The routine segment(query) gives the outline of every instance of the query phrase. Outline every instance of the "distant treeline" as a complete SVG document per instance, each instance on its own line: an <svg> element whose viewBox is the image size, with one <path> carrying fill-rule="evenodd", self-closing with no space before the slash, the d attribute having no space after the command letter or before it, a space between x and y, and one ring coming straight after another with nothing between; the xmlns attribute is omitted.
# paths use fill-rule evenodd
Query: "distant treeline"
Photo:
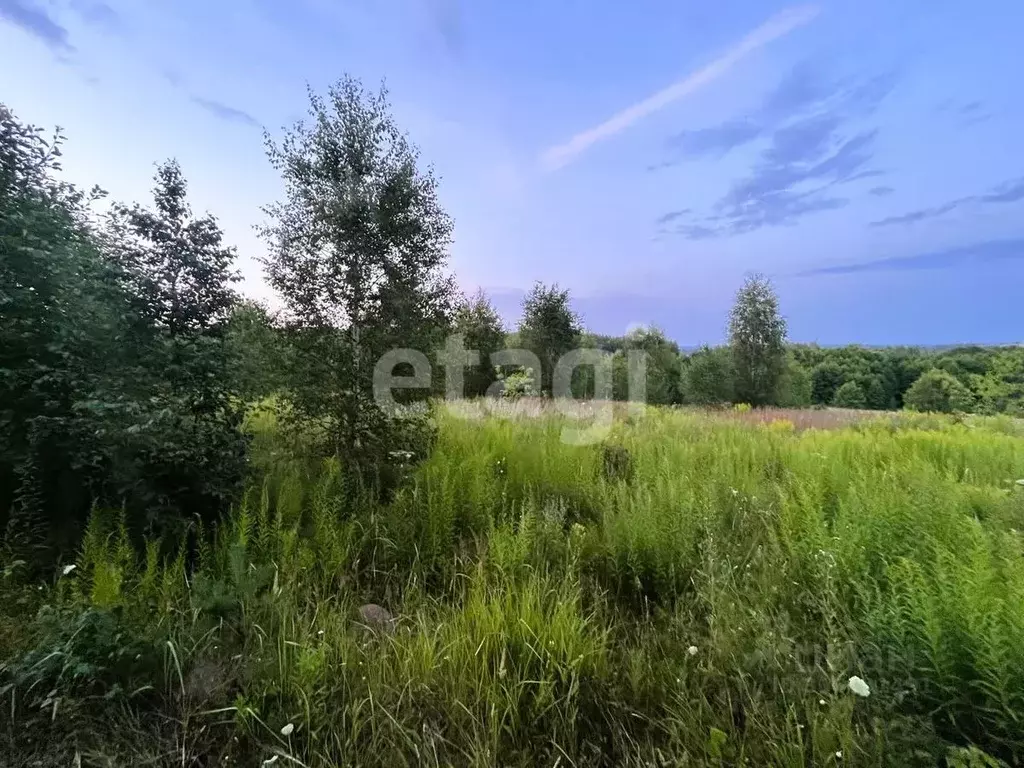
<svg viewBox="0 0 1024 768"><path fill-rule="evenodd" d="M855 345L824 347L813 344L788 344L786 365L775 404L789 407L832 406L894 411L908 406L920 410L957 411L1024 416L1024 346L992 346L970 345L937 348L900 346L878 348ZM656 331L644 331L625 336L584 335L584 343L617 354L637 345L656 353L648 364L648 376L674 378L673 365L678 365L679 389L649 387L649 396L659 403L706 404L734 402L732 359L728 346L704 346L688 353ZM944 392L947 401L920 399L934 389ZM906 394L928 372L926 377L907 403Z"/></svg>

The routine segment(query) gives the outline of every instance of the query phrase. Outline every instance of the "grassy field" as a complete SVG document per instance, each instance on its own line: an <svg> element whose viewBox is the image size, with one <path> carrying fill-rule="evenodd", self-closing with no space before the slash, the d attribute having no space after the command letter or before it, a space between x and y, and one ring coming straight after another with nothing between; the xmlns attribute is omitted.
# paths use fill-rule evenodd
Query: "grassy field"
<svg viewBox="0 0 1024 768"><path fill-rule="evenodd" d="M193 564L166 542L150 542L147 557L137 559L114 513L96 512L81 553L58 566L51 584L18 584L16 565L8 565L0 648L5 656L2 765L349 765L670 766L727 765L986 766L1024 757L1024 545L1024 434L1016 422L805 411L797 413L648 411L619 414L609 437L597 445L573 446L562 441L565 418L542 406L522 405L477 421L439 412L437 445L391 500L380 502L351 482L337 462L313 465L282 436L269 413L253 417L255 474L261 478L218 530L195 533ZM366 629L358 607L372 601L394 613L394 627Z"/></svg>

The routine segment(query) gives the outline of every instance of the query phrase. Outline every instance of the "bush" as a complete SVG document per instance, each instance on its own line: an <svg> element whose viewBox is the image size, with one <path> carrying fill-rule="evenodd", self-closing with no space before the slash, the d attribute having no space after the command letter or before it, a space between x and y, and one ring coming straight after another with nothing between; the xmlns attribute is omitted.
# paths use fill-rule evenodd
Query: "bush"
<svg viewBox="0 0 1024 768"><path fill-rule="evenodd" d="M833 399L832 404L837 407L855 409L862 409L866 407L866 397L864 392L860 385L853 381L848 381L838 388Z"/></svg>
<svg viewBox="0 0 1024 768"><path fill-rule="evenodd" d="M973 404L973 398L969 390L954 377L945 371L938 369L931 369L920 376L911 386L904 396L904 404L907 409L923 412L931 412L946 413L971 411Z"/></svg>
<svg viewBox="0 0 1024 768"><path fill-rule="evenodd" d="M533 368L517 370L507 375L498 375L502 385L502 397L511 400L517 400L523 397L536 396L537 392Z"/></svg>

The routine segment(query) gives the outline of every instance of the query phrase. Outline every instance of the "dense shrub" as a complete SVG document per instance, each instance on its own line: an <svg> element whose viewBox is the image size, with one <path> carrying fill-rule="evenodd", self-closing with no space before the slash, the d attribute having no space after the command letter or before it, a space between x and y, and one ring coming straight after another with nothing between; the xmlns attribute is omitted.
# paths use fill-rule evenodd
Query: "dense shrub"
<svg viewBox="0 0 1024 768"><path fill-rule="evenodd" d="M956 411L964 412L972 410L973 399L968 389L949 373L939 369L932 369L923 374L909 389L904 398L905 406L911 409L924 412L950 413Z"/></svg>

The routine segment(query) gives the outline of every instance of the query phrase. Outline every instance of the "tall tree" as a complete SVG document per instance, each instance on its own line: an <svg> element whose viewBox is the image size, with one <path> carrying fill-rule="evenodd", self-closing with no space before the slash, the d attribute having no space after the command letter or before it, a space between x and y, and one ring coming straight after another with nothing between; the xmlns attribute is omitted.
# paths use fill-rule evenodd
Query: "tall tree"
<svg viewBox="0 0 1024 768"><path fill-rule="evenodd" d="M124 341L122 320L127 304L112 270L99 252L88 206L92 196L57 178L63 138L59 130L49 142L38 129L21 122L0 103L0 522L7 527L6 544L19 550L44 544L51 533L72 531L90 507L97 452L92 449L100 430L79 404L107 399L100 393L118 391L116 375Z"/></svg>
<svg viewBox="0 0 1024 768"><path fill-rule="evenodd" d="M455 285L446 270L453 223L438 201L438 182L431 170L418 168L418 151L398 128L391 113L385 88L369 94L356 79L345 78L329 89L326 98L310 92L309 123L299 122L278 143L267 136L268 155L285 182L285 199L264 209L271 222L260 230L270 249L265 264L268 281L281 294L287 309L287 322L296 351L290 390L296 414L327 424L333 449L358 463L371 459L387 446L397 424L373 400L373 369L384 353L396 348L433 349L438 331L450 323Z"/></svg>
<svg viewBox="0 0 1024 768"><path fill-rule="evenodd" d="M235 249L224 244L222 231L213 215L194 216L187 200L187 182L178 163L170 159L156 168L152 209L139 204L113 206L107 236L107 249L118 266L134 308L133 346L141 393L154 412L135 433L136 441L123 485L129 484L140 464L151 477L148 495L136 501L149 517L146 523L162 525L179 520L182 509L216 516L237 490L244 474L245 440L240 431L241 414L224 331L237 297L231 285L240 278L234 268Z"/></svg>
<svg viewBox="0 0 1024 768"><path fill-rule="evenodd" d="M737 295L730 317L730 345L734 359L736 396L739 401L758 406L772 404L779 387L779 380L784 371L786 355L786 323L780 314L778 300L770 281L764 275L756 274L747 278Z"/></svg>
<svg viewBox="0 0 1024 768"><path fill-rule="evenodd" d="M480 352L480 362L465 373L464 384L465 396L470 397L482 396L497 379L497 373L490 359L492 354L503 347L505 342L505 332L501 318L485 293L481 291L474 296L466 299L456 312L454 331L463 335L466 349Z"/></svg>
<svg viewBox="0 0 1024 768"><path fill-rule="evenodd" d="M541 392L551 394L554 369L561 356L577 346L582 330L581 320L571 307L568 290L560 290L557 284L549 287L537 281L524 299L522 317L519 329L520 342L541 360Z"/></svg>

